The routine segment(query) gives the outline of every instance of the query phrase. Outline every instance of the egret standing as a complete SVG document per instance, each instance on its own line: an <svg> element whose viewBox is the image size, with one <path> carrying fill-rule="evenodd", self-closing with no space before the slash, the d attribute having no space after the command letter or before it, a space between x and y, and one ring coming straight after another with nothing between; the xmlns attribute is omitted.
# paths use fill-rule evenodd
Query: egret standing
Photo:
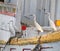
<svg viewBox="0 0 60 51"><path fill-rule="evenodd" d="M36 28L37 28L38 32L39 35L39 32L43 32L43 30L41 26L37 23L36 19L36 15L33 15L34 19L34 23Z"/></svg>
<svg viewBox="0 0 60 51"><path fill-rule="evenodd" d="M50 13L48 12L47 11L49 22L49 23L51 27L54 31L57 31L57 29L54 23L51 19L50 17Z"/></svg>

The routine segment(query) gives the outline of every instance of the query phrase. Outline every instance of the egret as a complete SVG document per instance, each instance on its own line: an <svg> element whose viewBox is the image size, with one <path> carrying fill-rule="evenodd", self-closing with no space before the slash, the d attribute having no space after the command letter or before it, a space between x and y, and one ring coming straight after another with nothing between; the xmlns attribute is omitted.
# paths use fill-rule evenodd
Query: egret
<svg viewBox="0 0 60 51"><path fill-rule="evenodd" d="M50 13L48 12L47 11L49 22L49 23L51 27L54 31L57 31L57 29L54 23L51 19L50 17Z"/></svg>
<svg viewBox="0 0 60 51"><path fill-rule="evenodd" d="M36 15L33 15L34 19L34 23L36 28L37 28L38 32L41 31L39 32L43 32L43 30L41 26L37 23L36 19Z"/></svg>

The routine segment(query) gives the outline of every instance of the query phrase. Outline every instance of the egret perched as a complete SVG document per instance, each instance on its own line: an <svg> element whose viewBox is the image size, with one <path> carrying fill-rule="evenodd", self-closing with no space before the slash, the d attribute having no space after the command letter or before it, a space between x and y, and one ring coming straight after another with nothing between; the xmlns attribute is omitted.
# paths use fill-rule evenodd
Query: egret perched
<svg viewBox="0 0 60 51"><path fill-rule="evenodd" d="M34 23L38 31L44 32L43 31L43 30L41 26L37 23L36 19L36 15L33 15L34 19Z"/></svg>
<svg viewBox="0 0 60 51"><path fill-rule="evenodd" d="M50 13L48 12L47 11L49 22L49 23L51 27L54 31L57 31L57 29L54 23L51 19L50 17Z"/></svg>

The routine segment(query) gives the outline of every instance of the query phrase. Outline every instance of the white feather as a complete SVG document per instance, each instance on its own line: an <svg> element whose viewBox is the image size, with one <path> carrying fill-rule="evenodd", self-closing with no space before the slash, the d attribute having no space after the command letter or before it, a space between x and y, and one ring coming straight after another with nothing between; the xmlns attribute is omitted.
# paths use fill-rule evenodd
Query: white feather
<svg viewBox="0 0 60 51"><path fill-rule="evenodd" d="M51 28L55 31L57 31L57 29L54 23L51 19L50 17L50 13L48 13L48 17Z"/></svg>
<svg viewBox="0 0 60 51"><path fill-rule="evenodd" d="M43 31L42 27L38 24L36 20L36 16L34 15L33 14L34 19L34 23L37 29L38 30L42 32L43 32Z"/></svg>
<svg viewBox="0 0 60 51"><path fill-rule="evenodd" d="M15 30L13 26L13 22L10 22L9 25L9 30L11 33L11 37L14 36L15 36Z"/></svg>
<svg viewBox="0 0 60 51"><path fill-rule="evenodd" d="M10 21L9 25L9 29L11 33L11 36L15 36L15 32L20 32L19 29L18 29L13 21Z"/></svg>

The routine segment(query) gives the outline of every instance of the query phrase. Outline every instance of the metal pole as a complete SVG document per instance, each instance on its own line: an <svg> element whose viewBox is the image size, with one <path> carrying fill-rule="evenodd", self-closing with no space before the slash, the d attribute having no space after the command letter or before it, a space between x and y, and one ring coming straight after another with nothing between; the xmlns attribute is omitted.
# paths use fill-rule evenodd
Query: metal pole
<svg viewBox="0 0 60 51"><path fill-rule="evenodd" d="M16 16L15 14L16 20L16 24L17 28L21 31L21 16L22 6L21 8L22 4L22 0L17 0L17 4L16 7L17 5L16 10Z"/></svg>

